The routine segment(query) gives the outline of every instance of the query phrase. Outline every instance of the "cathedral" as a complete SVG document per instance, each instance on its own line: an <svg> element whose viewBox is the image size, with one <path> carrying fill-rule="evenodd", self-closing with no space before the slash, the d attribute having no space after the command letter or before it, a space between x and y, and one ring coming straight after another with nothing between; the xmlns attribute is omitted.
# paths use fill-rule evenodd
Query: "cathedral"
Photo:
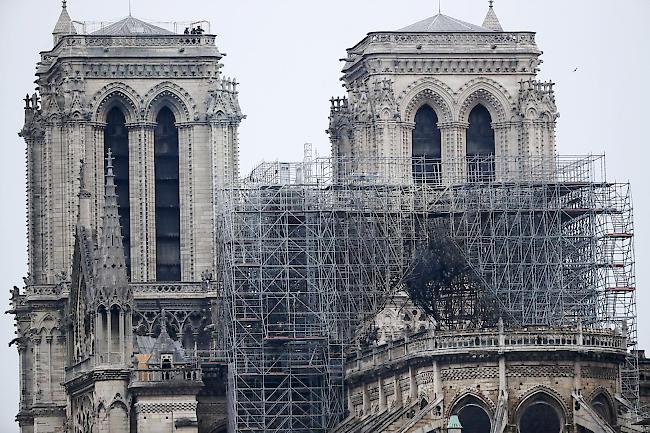
<svg viewBox="0 0 650 433"><path fill-rule="evenodd" d="M555 128L559 116L552 83L537 80L542 54L533 32L504 31L491 1L484 22L478 26L440 13L395 31L373 31L346 52L342 74L346 95L331 98L329 125L331 156L318 158L307 145L303 161L264 163L240 176L238 127L245 118L238 101L238 82L222 77L222 57L208 22L155 25L130 16L118 22L97 24L74 21L64 0L50 50L41 53L36 72L37 93L25 97L25 123L20 135L26 142L28 274L11 295L19 360L20 406L16 419L22 433L219 433L224 432L367 433L604 433L645 431L650 375L638 373L648 365L637 346L632 210L628 185L607 181L602 156L564 157L555 146Z"/></svg>

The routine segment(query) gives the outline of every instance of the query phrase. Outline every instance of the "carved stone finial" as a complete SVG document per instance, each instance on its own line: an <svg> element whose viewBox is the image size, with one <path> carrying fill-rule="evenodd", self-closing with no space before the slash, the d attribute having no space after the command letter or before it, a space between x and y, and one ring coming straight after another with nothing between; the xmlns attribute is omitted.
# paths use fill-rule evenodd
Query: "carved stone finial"
<svg viewBox="0 0 650 433"><path fill-rule="evenodd" d="M111 169L113 168L112 163L114 159L112 155L112 151L111 148L109 148L107 153L107 157L104 159L107 161L107 165L106 167L107 169Z"/></svg>
<svg viewBox="0 0 650 433"><path fill-rule="evenodd" d="M62 8L65 9L67 8L67 0L62 0Z"/></svg>
<svg viewBox="0 0 650 433"><path fill-rule="evenodd" d="M489 7L492 8L493 8L493 4L494 0L489 0Z"/></svg>

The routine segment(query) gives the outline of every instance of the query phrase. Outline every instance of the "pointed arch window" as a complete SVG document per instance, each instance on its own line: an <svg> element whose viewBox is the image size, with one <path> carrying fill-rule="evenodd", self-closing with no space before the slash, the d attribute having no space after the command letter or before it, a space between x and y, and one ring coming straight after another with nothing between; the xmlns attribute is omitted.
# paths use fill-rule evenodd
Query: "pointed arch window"
<svg viewBox="0 0 650 433"><path fill-rule="evenodd" d="M492 125L492 119L490 114L485 106L479 104L470 112L469 119L469 127L467 131L466 142L466 150L468 169L468 177L471 182L488 182L494 180L495 168L495 135Z"/></svg>
<svg viewBox="0 0 650 433"><path fill-rule="evenodd" d="M118 208L119 222L121 226L127 274L130 278L131 264L130 239L130 218L129 165L129 139L125 116L121 109L115 106L107 113L106 124L104 132L104 154L107 154L110 148L114 159L113 164L114 179L116 187L116 193L118 197Z"/></svg>
<svg viewBox="0 0 650 433"><path fill-rule="evenodd" d="M154 151L156 227L156 280L161 281L180 281L181 277L180 256L180 211L179 188L179 142L175 116L169 108L165 107L157 114L154 136Z"/></svg>
<svg viewBox="0 0 650 433"><path fill-rule="evenodd" d="M415 182L422 183L439 183L441 174L441 133L438 127L438 117L434 109L428 105L424 105L416 112L415 119L415 127L412 134L412 171Z"/></svg>

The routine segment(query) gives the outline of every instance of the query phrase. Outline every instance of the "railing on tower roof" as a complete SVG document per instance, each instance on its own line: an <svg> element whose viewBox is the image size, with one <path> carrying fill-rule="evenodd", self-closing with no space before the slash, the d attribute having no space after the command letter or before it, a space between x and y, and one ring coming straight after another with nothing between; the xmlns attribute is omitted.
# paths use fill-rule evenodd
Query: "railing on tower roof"
<svg viewBox="0 0 650 433"><path fill-rule="evenodd" d="M212 34L210 21L204 20L163 22L157 21L141 20L148 24L168 31L180 35L184 34L186 29L190 32L194 29L200 26L203 31L203 34ZM86 35L91 35L96 32L99 32L123 20L119 20L105 21L73 21L72 23L77 34Z"/></svg>

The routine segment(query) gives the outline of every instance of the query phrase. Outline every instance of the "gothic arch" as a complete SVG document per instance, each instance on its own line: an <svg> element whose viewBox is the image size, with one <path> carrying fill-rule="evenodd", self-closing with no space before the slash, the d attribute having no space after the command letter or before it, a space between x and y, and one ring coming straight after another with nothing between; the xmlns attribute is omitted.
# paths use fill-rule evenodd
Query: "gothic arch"
<svg viewBox="0 0 650 433"><path fill-rule="evenodd" d="M589 404L602 418L602 415L599 410L596 409L596 403L602 403L606 404L606 408L608 411L609 419L604 419L608 424L612 425L616 423L616 406L614 400L611 395L609 391L603 387L597 387L590 395L588 399Z"/></svg>
<svg viewBox="0 0 650 433"><path fill-rule="evenodd" d="M400 105L400 109L403 114L402 118L406 121L413 123L418 109L425 105L431 106L438 116L440 122L449 122L453 120L452 110L453 102L451 89L443 83L438 80L429 78L425 78L416 81L404 90L397 101Z"/></svg>
<svg viewBox="0 0 650 433"><path fill-rule="evenodd" d="M40 319L34 329L38 330L38 332L42 334L43 332L47 335L52 335L53 331L59 329L57 319L49 314L47 314Z"/></svg>
<svg viewBox="0 0 650 433"><path fill-rule="evenodd" d="M537 402L544 402L554 408L558 415L561 431L563 426L568 422L570 412L566 403L558 393L550 388L542 385L538 385L530 390L521 397L514 410L514 422L517 426L519 432L521 418L529 407Z"/></svg>
<svg viewBox="0 0 650 433"><path fill-rule="evenodd" d="M458 110L456 117L460 122L468 122L470 112L475 107L480 104L484 105L489 111L494 123L505 122L510 117L509 114L513 105L511 97L505 88L493 80L485 78L479 78L470 81L457 92Z"/></svg>
<svg viewBox="0 0 650 433"><path fill-rule="evenodd" d="M137 121L139 108L142 104L142 99L134 89L124 83L114 82L105 86L97 92L91 99L89 108L91 113L93 113L93 121L104 123L110 110L115 107L120 108L126 119L126 123L132 123Z"/></svg>
<svg viewBox="0 0 650 433"><path fill-rule="evenodd" d="M175 84L170 82L165 82L157 85L148 91L144 98L143 118L149 122L154 123L159 112L166 107L170 109L174 115L177 122L188 122L194 120L198 120L195 116L196 105L190 95L186 90Z"/></svg>
<svg viewBox="0 0 650 433"><path fill-rule="evenodd" d="M474 399L478 400L481 404L483 408L488 414L492 420L496 411L496 405L489 399L474 390L468 389L465 390L459 391L448 406L446 417L451 416L459 404L468 399Z"/></svg>
<svg viewBox="0 0 650 433"><path fill-rule="evenodd" d="M466 427L472 427L470 430L482 433L488 433L493 429L495 409L493 403L476 392L470 391L466 391L460 393L452 402L449 407L447 417L452 415L457 415L461 418L461 422L465 427L465 420L474 425Z"/></svg>

